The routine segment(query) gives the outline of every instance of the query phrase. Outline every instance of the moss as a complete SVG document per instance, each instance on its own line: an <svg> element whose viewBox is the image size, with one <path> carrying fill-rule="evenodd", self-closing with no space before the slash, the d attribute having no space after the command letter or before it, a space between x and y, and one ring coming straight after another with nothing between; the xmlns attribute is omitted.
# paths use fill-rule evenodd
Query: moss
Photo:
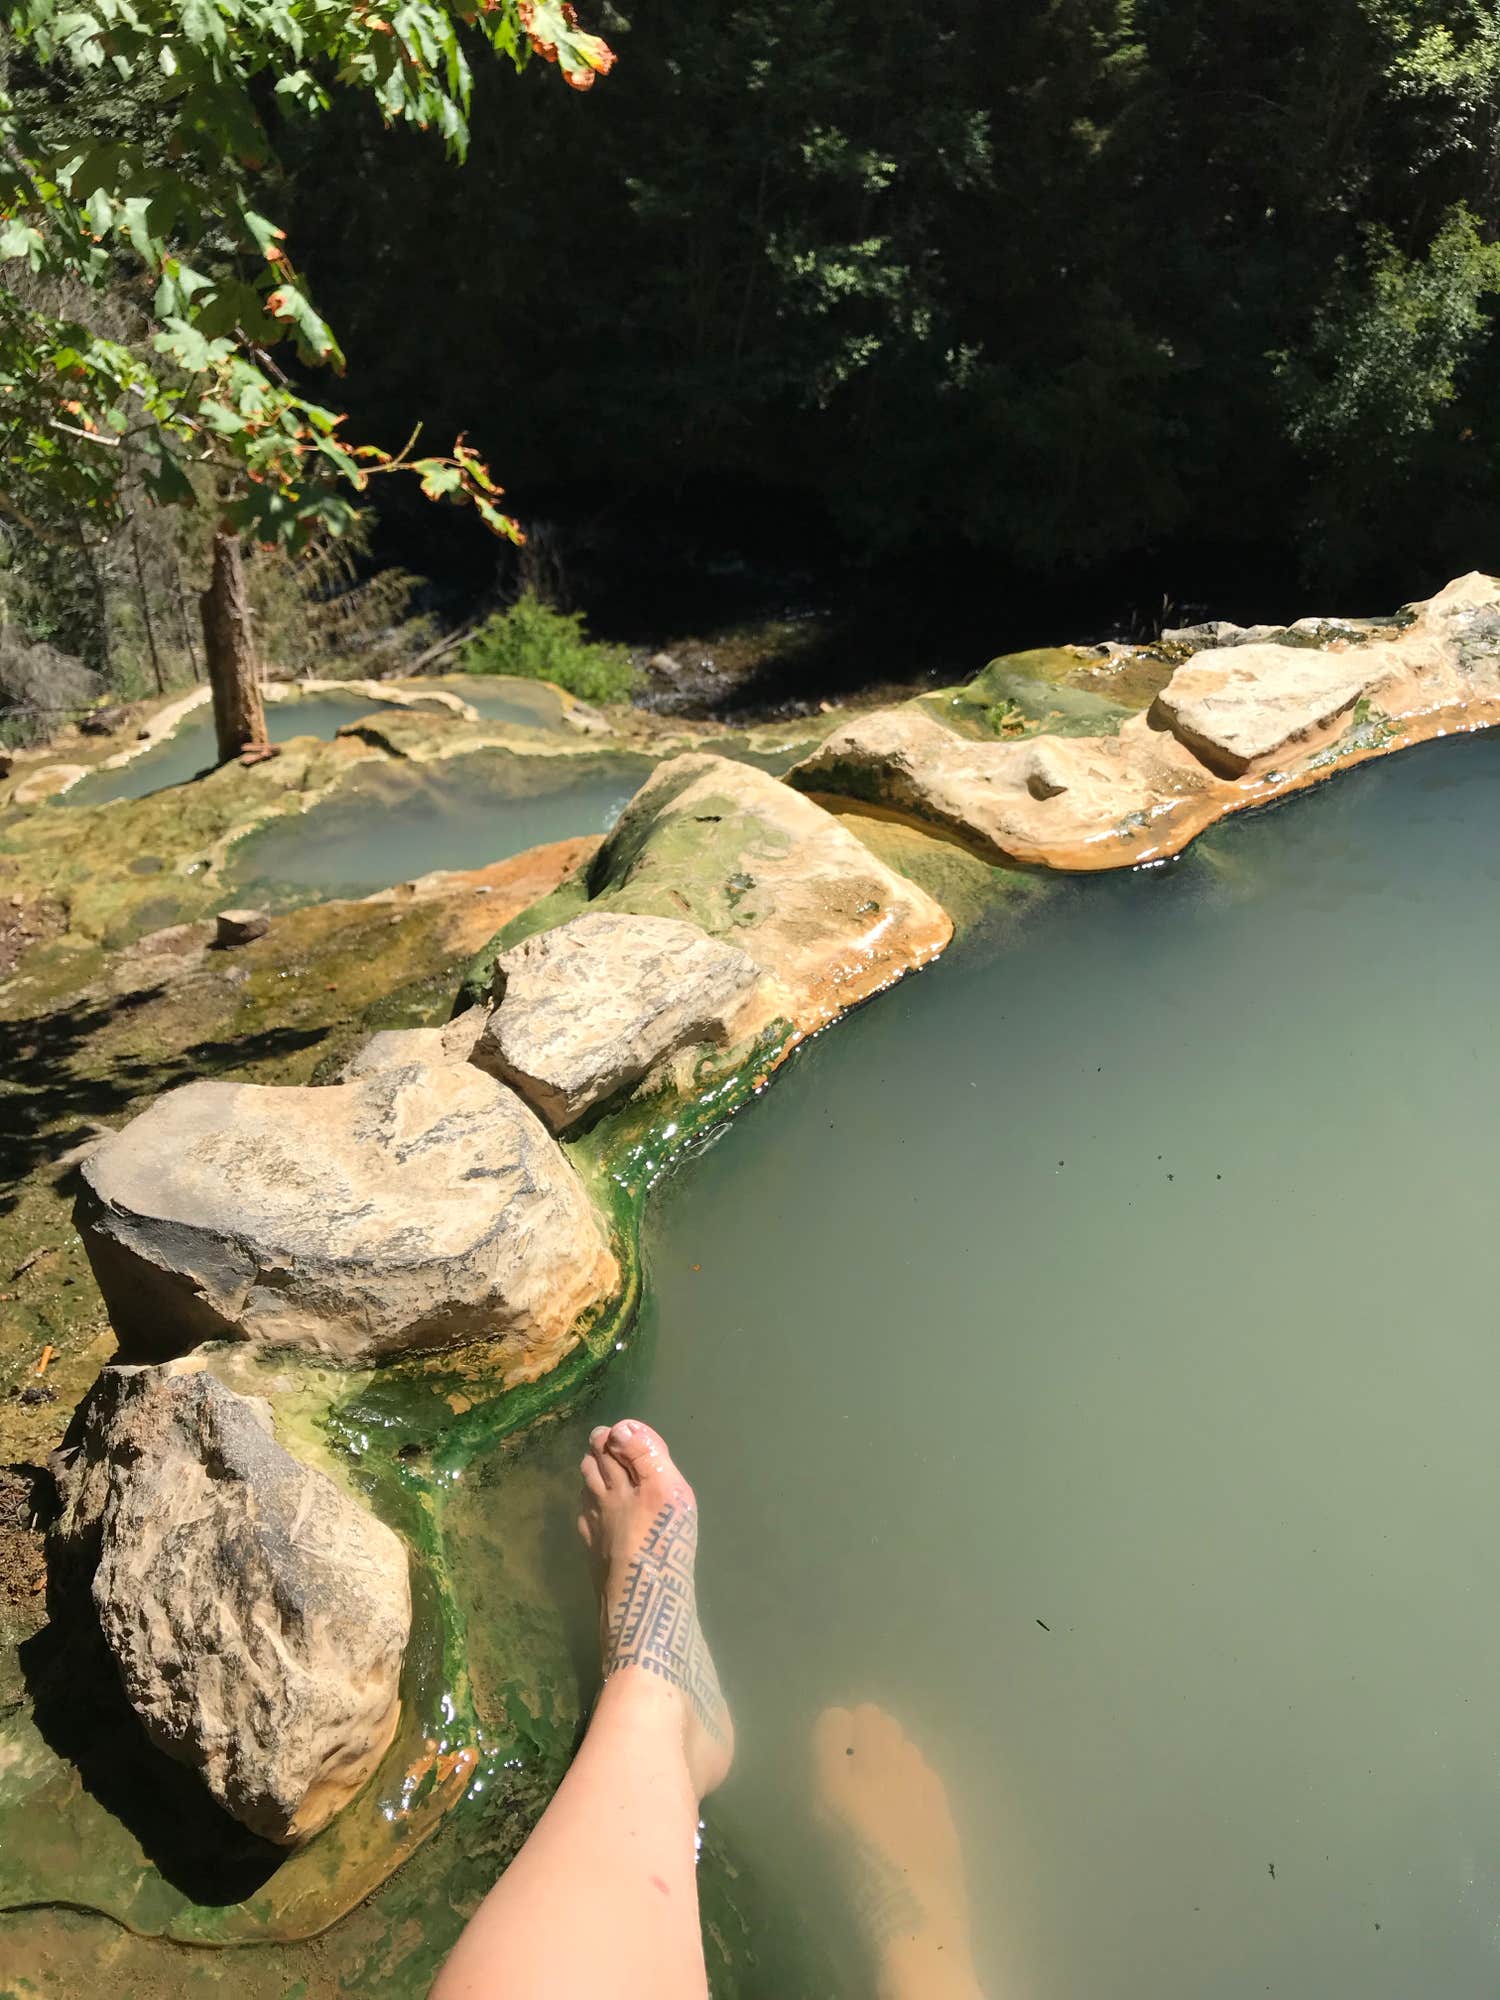
<svg viewBox="0 0 1500 2000"><path fill-rule="evenodd" d="M1006 656L991 663L967 686L920 697L916 704L959 733L976 738L1022 738L1042 733L1057 735L1112 735L1134 710L1132 706L1094 688L1077 685L1084 664L1098 664L1071 648Z"/></svg>

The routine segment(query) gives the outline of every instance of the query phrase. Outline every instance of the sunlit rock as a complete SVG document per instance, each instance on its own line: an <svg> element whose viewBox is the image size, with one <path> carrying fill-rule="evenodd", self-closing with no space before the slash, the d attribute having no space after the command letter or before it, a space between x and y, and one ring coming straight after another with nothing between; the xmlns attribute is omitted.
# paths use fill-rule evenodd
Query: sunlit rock
<svg viewBox="0 0 1500 2000"><path fill-rule="evenodd" d="M1209 767L1224 776L1238 777L1264 759L1279 757L1348 714L1362 697L1374 698L1401 668L1401 659L1392 646L1373 645L1337 651L1283 645L1250 644L1194 655L1178 669L1156 701L1154 715Z"/></svg>
<svg viewBox="0 0 1500 2000"><path fill-rule="evenodd" d="M633 1088L660 1062L690 1045L726 1046L742 1035L764 978L755 962L735 945L710 938L694 925L663 917L595 911L525 940L498 958L491 990L492 1006L470 1059L514 1086L557 1133Z"/></svg>
<svg viewBox="0 0 1500 2000"><path fill-rule="evenodd" d="M902 812L956 833L994 859L1084 867L1117 866L1127 852L1122 828L1202 792L1210 781L1200 764L1169 737L1149 731L1142 718L1132 718L1113 736L1071 737L1039 735L1001 743L958 736L917 706L863 715L835 732L790 774L790 782L811 792L847 796Z"/></svg>
<svg viewBox="0 0 1500 2000"><path fill-rule="evenodd" d="M482 1025L482 1016L465 1013L441 1027L378 1030L341 1068L338 1080L345 1083L384 1070L407 1067L415 1062L431 1064L460 1063L468 1061Z"/></svg>
<svg viewBox="0 0 1500 2000"><path fill-rule="evenodd" d="M85 1165L78 1223L123 1349L131 1358L158 1358L220 1336L300 1348L351 1364L483 1338L504 1340L526 1368L547 1368L565 1351L578 1315L614 1292L618 1269L579 1176L538 1118L511 1090L473 1066L413 1062L319 1089L199 1081L169 1093L104 1143Z"/></svg>
<svg viewBox="0 0 1500 2000"><path fill-rule="evenodd" d="M834 816L763 771L714 755L693 753L663 762L636 794L589 868L588 886L593 908L682 919L738 947L784 988L784 1011L798 1028L813 1029L937 954L951 938L952 922L932 897L888 867Z"/></svg>
<svg viewBox="0 0 1500 2000"><path fill-rule="evenodd" d="M789 782L815 795L862 800L947 829L990 858L1075 870L1124 867L1174 854L1222 815L1265 803L1362 760L1442 733L1500 723L1500 581L1475 573L1457 580L1383 627L1309 618L1284 629L1281 644L1253 642L1249 632L1191 655L1159 690L1148 714L1131 716L1111 735L1066 735L1041 729L1005 741L958 734L916 703L863 716L836 730L789 775Z"/></svg>
<svg viewBox="0 0 1500 2000"><path fill-rule="evenodd" d="M89 1597L131 1705L157 1747L198 1771L218 1803L257 1834L290 1845L321 1829L364 1783L391 1740L399 1714L398 1679L411 1622L407 1553L398 1537L321 1472L301 1464L275 1441L268 1404L234 1394L192 1360L158 1366L106 1368L82 1406L53 1465L62 1507L48 1542L60 1604Z"/></svg>

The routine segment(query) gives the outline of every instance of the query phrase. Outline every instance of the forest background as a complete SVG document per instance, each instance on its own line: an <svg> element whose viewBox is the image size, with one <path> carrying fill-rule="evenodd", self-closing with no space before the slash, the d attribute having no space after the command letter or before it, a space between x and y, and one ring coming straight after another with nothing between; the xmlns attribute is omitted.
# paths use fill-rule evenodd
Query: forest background
<svg viewBox="0 0 1500 2000"><path fill-rule="evenodd" d="M626 13L607 3L589 15L618 61L586 94L535 62L519 76L476 60L471 149L460 167L424 132L385 124L371 97L339 92L318 120L267 93L269 207L348 362L342 381L288 362L307 394L337 401L353 432L397 452L416 425L434 449L463 434L494 470L531 539L523 552L495 542L475 516L389 480L351 543L316 540L258 575L270 649L369 656L410 625L424 644L527 587L643 648L752 617L831 620L839 643L817 658L791 647L777 692L805 700L876 675L964 669L1013 646L1224 617L1384 611L1466 568L1500 568L1500 10L1480 0L942 0L632 0ZM50 645L128 694L188 670L208 534L141 488L106 534L69 519L0 519L0 605L10 646ZM5 87L33 122L107 133L151 119L150 95L91 88L7 46ZM89 309L116 340L143 337L137 281L122 264L117 286Z"/></svg>

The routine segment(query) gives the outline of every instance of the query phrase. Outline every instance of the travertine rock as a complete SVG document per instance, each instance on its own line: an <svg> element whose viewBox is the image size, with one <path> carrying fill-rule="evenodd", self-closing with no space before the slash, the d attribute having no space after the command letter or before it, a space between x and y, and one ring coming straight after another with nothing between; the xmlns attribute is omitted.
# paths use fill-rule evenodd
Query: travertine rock
<svg viewBox="0 0 1500 2000"><path fill-rule="evenodd" d="M1304 646L1250 644L1195 655L1179 667L1156 700L1154 715L1208 766L1223 775L1236 778L1263 761L1281 756L1351 711L1362 696L1374 698L1401 666L1392 646L1377 644L1330 652Z"/></svg>
<svg viewBox="0 0 1500 2000"><path fill-rule="evenodd" d="M789 783L817 796L840 796L881 806L948 829L988 857L1076 871L1131 866L1174 854L1219 817L1270 801L1366 758L1452 730L1500 723L1500 581L1474 572L1403 612L1396 630L1306 618L1282 630L1280 643L1260 643L1250 629L1236 632L1232 645L1214 628L1215 649L1197 652L1177 669L1146 716L1131 716L1112 735L1068 736L1043 732L1007 742L960 737L916 704L866 715L837 730L789 775Z"/></svg>
<svg viewBox="0 0 1500 2000"><path fill-rule="evenodd" d="M55 1584L87 1589L128 1699L155 1744L199 1772L221 1806L271 1841L293 1844L323 1827L371 1775L397 1727L399 1673L411 1622L407 1554L399 1538L321 1472L301 1464L275 1442L267 1404L233 1394L192 1360L104 1370L53 1460L62 1506L48 1541Z"/></svg>
<svg viewBox="0 0 1500 2000"><path fill-rule="evenodd" d="M910 706L868 714L836 731L789 775L791 782L810 791L843 794L882 805L953 831L994 859L1079 867L1114 866L1130 855L1122 828L1204 791L1212 781L1200 764L1168 735L1148 731L1142 718L1131 719L1115 736L1065 737L1042 735L1005 742L978 741L954 734L920 708Z"/></svg>
<svg viewBox="0 0 1500 2000"><path fill-rule="evenodd" d="M736 946L708 937L694 925L664 917L599 911L585 913L558 927L525 940L498 958L492 988L493 1009L485 1022L470 1059L517 1089L556 1132L564 1132L590 1111L628 1092L663 1059L695 1043L726 1046L740 1034L763 976L754 961Z"/></svg>
<svg viewBox="0 0 1500 2000"><path fill-rule="evenodd" d="M635 796L590 866L588 885L597 908L686 919L711 936L736 944L784 989L782 1010L801 1030L815 1028L941 951L952 935L951 921L931 896L877 859L837 818L765 772L715 755L692 753L662 762Z"/></svg>
<svg viewBox="0 0 1500 2000"><path fill-rule="evenodd" d="M504 1339L525 1371L549 1367L565 1350L578 1315L614 1291L618 1270L579 1176L545 1128L515 1093L474 1067L413 1062L319 1089L200 1081L167 1094L103 1144L84 1166L78 1223L122 1346L131 1358L158 1358L219 1336L297 1347L353 1363L485 1337Z"/></svg>
<svg viewBox="0 0 1500 2000"><path fill-rule="evenodd" d="M437 1064L463 1063L469 1059L483 1023L482 1015L472 1012L460 1015L443 1026L379 1030L341 1068L338 1081L347 1082L387 1069L407 1067L414 1062Z"/></svg>

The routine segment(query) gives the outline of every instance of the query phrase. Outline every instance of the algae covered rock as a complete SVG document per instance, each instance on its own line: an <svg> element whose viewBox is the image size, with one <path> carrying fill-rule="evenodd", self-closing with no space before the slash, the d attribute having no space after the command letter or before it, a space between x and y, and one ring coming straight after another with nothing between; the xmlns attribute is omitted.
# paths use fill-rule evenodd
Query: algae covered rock
<svg viewBox="0 0 1500 2000"><path fill-rule="evenodd" d="M131 1358L162 1358L220 1336L310 1350L350 1364L482 1338L504 1339L528 1368L548 1368L565 1349L580 1313L612 1294L619 1273L582 1182L546 1128L511 1090L473 1066L411 1062L320 1089L197 1081L167 1094L105 1142L86 1164L78 1217L89 1257L124 1350Z"/></svg>
<svg viewBox="0 0 1500 2000"><path fill-rule="evenodd" d="M727 1046L742 1033L764 975L739 947L708 937L694 925L665 917L593 911L519 943L497 960L491 993L494 1003L470 1059L516 1088L557 1133L567 1130L590 1111L632 1089L663 1059L692 1044Z"/></svg>
<svg viewBox="0 0 1500 2000"><path fill-rule="evenodd" d="M54 1465L62 1509L49 1534L49 1556L63 1601L86 1588L131 1706L158 1748L199 1771L216 1801L267 1840L293 1844L324 1826L367 1780L392 1738L399 1715L398 1676L412 1621L407 1556L400 1539L320 1471L302 1465L275 1442L267 1404L232 1393L192 1360L156 1366L106 1368L78 1413Z"/></svg>
<svg viewBox="0 0 1500 2000"><path fill-rule="evenodd" d="M691 753L663 762L635 796L590 866L586 887L596 908L682 919L737 946L784 988L786 1013L799 1029L814 1029L940 952L952 937L951 919L927 893L888 867L833 815L767 773L716 755Z"/></svg>

